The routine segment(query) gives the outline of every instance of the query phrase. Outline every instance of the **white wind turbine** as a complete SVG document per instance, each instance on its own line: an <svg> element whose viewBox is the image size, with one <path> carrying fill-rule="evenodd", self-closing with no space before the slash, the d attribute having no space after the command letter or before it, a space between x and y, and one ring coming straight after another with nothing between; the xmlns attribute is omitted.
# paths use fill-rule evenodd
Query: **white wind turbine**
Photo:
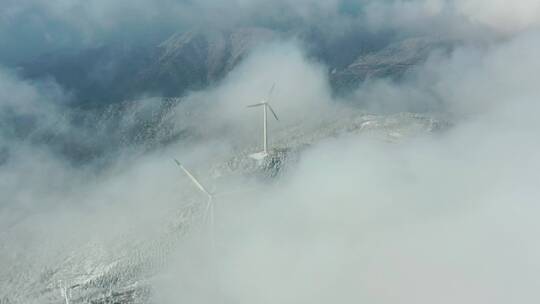
<svg viewBox="0 0 540 304"><path fill-rule="evenodd" d="M67 287L63 286L61 287L60 288L62 297L64 298L65 304L70 304L70 300L69 289Z"/></svg>
<svg viewBox="0 0 540 304"><path fill-rule="evenodd" d="M63 283L61 279L58 283L59 283L60 292L62 297L64 298L65 304L70 304L71 292L72 287L68 287L65 283Z"/></svg>
<svg viewBox="0 0 540 304"><path fill-rule="evenodd" d="M81 285L82 284L77 284L69 286L64 281L60 280L59 279L58 284L61 295L64 299L65 304L70 304L70 300L72 297L72 291L76 288L80 287Z"/></svg>
<svg viewBox="0 0 540 304"><path fill-rule="evenodd" d="M215 193L211 192L205 187L202 184L197 178L176 159L174 159L175 162L183 171L201 192L207 196L207 202L206 207L204 213L204 218L209 221L210 231L210 235L212 247L215 247L214 232L215 227L214 218L214 199Z"/></svg>
<svg viewBox="0 0 540 304"><path fill-rule="evenodd" d="M267 98L260 103L247 106L249 108L257 107L262 106L263 108L263 151L261 152L250 155L250 157L257 160L261 160L265 158L269 155L268 150L268 122L267 115L268 109L272 113L276 120L279 120L275 112L269 103L272 94L276 84L273 84L270 90Z"/></svg>
<svg viewBox="0 0 540 304"><path fill-rule="evenodd" d="M253 189L244 189L239 191L235 191L221 192L217 193L213 191L208 190L197 178L176 159L174 159L175 162L189 178L201 192L207 196L207 202L206 207L204 213L204 217L209 223L209 230L211 241L212 246L215 250L215 210L214 201L215 197L221 197L227 195L231 195L242 194L253 191Z"/></svg>

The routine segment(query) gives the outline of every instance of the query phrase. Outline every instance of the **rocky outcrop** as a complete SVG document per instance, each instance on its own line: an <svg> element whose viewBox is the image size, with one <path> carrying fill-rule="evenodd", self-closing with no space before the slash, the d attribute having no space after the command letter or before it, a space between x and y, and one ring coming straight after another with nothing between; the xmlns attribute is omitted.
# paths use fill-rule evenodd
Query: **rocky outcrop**
<svg viewBox="0 0 540 304"><path fill-rule="evenodd" d="M331 72L331 79L333 86L345 90L355 89L359 84L368 79L387 78L396 80L402 77L409 69L422 63L426 60L433 51L448 52L452 49L456 42L442 39L437 39L429 37L415 37L396 42L389 45L381 50L364 54L360 56L345 68L340 70L336 69Z"/></svg>

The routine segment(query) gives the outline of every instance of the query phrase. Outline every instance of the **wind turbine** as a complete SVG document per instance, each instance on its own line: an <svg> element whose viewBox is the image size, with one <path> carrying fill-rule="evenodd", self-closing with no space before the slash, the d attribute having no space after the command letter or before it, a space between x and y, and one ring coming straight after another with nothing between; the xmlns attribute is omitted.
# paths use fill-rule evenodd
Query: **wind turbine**
<svg viewBox="0 0 540 304"><path fill-rule="evenodd" d="M69 286L66 284L61 280L58 281L61 295L64 299L65 304L70 304L71 293L72 289L77 287L80 285L78 284L73 286Z"/></svg>
<svg viewBox="0 0 540 304"><path fill-rule="evenodd" d="M64 285L65 286L61 286L60 289L62 297L64 298L65 304L70 304L70 298L69 291L68 287Z"/></svg>
<svg viewBox="0 0 540 304"><path fill-rule="evenodd" d="M210 228L210 236L213 250L215 247L215 218L214 197L221 197L227 195L244 194L248 192L252 192L254 189L244 189L239 191L235 191L221 192L217 193L213 191L209 191L190 171L183 166L183 164L176 159L174 159L175 162L189 178L200 191L207 196L207 204L205 209L205 213L204 217L209 221Z"/></svg>
<svg viewBox="0 0 540 304"><path fill-rule="evenodd" d="M269 155L268 150L268 117L267 113L269 109L276 120L279 120L275 112L269 103L270 99L275 87L275 84L273 84L270 90L267 98L261 102L257 104L249 105L246 107L250 108L263 106L263 151L261 152L250 155L250 157L257 160L261 160L265 158Z"/></svg>
<svg viewBox="0 0 540 304"><path fill-rule="evenodd" d="M205 218L209 219L210 225L210 230L212 241L212 245L214 242L213 237L214 231L214 206L213 202L214 198L214 193L208 190L202 184L197 178L176 159L174 159L175 162L184 172L200 191L207 196L207 202L205 210Z"/></svg>

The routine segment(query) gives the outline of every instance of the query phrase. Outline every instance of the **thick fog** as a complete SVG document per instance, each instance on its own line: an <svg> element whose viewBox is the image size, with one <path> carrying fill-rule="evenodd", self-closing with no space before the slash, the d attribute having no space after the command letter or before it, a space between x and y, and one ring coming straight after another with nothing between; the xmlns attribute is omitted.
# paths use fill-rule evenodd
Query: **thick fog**
<svg viewBox="0 0 540 304"><path fill-rule="evenodd" d="M527 33L485 48L463 47L444 59L436 55L416 70L407 83L399 86L383 81L367 84L357 92L359 98L374 103L374 107L397 108L415 107L420 103L431 103L455 119L455 126L443 134L425 135L394 143L384 143L369 137L346 136L321 142L303 153L300 163L274 184L260 187L257 194L246 195L247 200L223 199L218 210L218 247L207 256L182 247L170 282L160 289L160 295L171 302L183 297L193 302L211 302L219 300L235 303L278 301L284 303L325 303L333 301L364 301L370 303L480 303L535 302L538 282L535 276L540 266L536 258L540 252L535 237L540 227L536 222L538 189L536 183L540 161L535 151L539 147L537 114L539 109L535 75L540 65L536 55L540 48L538 33ZM304 113L318 114L306 105Z"/></svg>
<svg viewBox="0 0 540 304"><path fill-rule="evenodd" d="M14 69L0 68L0 300L37 304L44 298L32 298L40 283L54 290L57 280L69 280L122 259L136 260L145 253L141 244L168 237L171 227L180 223L192 227L167 250L167 263L150 282L156 303L262 303L267 302L296 303L360 302L373 303L537 303L540 247L537 243L540 158L538 72L540 68L540 5L535 1L411 1L205 1L110 2L8 1L0 12L0 39L18 43L2 50L2 61L21 56L13 51L32 47L33 37L39 36L37 49L51 50L47 35L74 39L58 44L61 48L114 36L125 29L138 35L140 24L162 28L194 26L196 13L203 20L223 11L231 27L265 17L273 25L291 22L322 22L321 27L365 27L375 32L386 30L451 35L461 42L450 52L434 49L426 62L410 69L402 81L369 78L348 97L334 97L330 88L327 67L306 55L304 44L294 39L278 40L259 46L218 84L189 94L163 114L158 101L142 97L120 111L83 118L70 106L71 93L51 80L31 81L21 78ZM271 179L239 174L215 179L212 167L261 148L261 110L245 108L266 98L272 84L276 84L270 100L280 120L270 120L270 130L286 142L298 130L313 132L326 128L322 122L343 120L345 113L393 113L421 111L448 121L449 128L437 133L423 132L394 141L382 140L376 133L338 134L302 148L296 162L290 162L278 177ZM173 162L177 157L216 192L216 224L212 243L205 222L178 219L190 205L203 210L205 198ZM146 136L129 133L133 125L152 120L159 115L159 124ZM95 148L99 157L85 162L85 157L70 158L65 155L84 155ZM149 149L131 142L159 141ZM36 22L19 27L28 18Z"/></svg>

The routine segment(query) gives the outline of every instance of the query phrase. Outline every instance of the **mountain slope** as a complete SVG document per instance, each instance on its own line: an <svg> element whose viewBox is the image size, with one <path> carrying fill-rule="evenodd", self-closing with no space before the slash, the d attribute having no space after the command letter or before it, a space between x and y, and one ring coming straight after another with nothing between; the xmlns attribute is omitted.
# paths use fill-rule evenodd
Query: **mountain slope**
<svg viewBox="0 0 540 304"><path fill-rule="evenodd" d="M19 69L23 77L29 79L52 78L64 88L72 93L77 104L87 107L99 106L147 95L165 97L179 96L188 90L200 89L221 79L240 62L252 48L263 42L272 40L278 35L270 30L255 28L246 28L233 31L196 30L175 34L157 46L144 46L124 44L106 45L80 51L61 52L41 56L29 62L21 63Z"/></svg>
<svg viewBox="0 0 540 304"><path fill-rule="evenodd" d="M110 103L133 99L141 96L164 97L183 96L187 91L202 89L221 80L256 46L282 38L298 40L304 45L310 57L328 66L330 81L335 92L346 92L354 89L364 80L372 78L387 78L398 79L410 68L423 62L433 50L449 51L454 42L442 38L420 37L403 38L397 42L389 43L391 35L376 36L361 32L350 32L330 34L323 30L310 28L285 31L279 31L263 28L239 28L232 30L193 30L174 34L164 41L154 46L139 46L126 44L106 45L76 52L60 53L42 56L20 65L21 74L25 77L31 79L50 77L57 81L61 86L73 93L76 104L87 107L100 106Z"/></svg>
<svg viewBox="0 0 540 304"><path fill-rule="evenodd" d="M455 42L441 39L436 39L429 37L414 37L393 43L389 45L381 50L362 55L357 58L345 68L341 70L335 70L331 75L331 80L334 87L338 87L344 89L354 89L362 82L368 79L385 78L398 79L404 75L409 69L425 61L434 50L448 52L452 49Z"/></svg>
<svg viewBox="0 0 540 304"><path fill-rule="evenodd" d="M15 258L19 262L11 264L0 273L0 303L5 304L32 303L63 303L59 287L64 286L70 287L71 303L152 303L154 282L164 279L162 273L170 262L171 256L179 245L186 241L186 233L197 233L196 226L201 223L204 206L199 193L191 184L182 194L177 210L171 210L170 216L162 219L159 228L142 234L138 230L125 232L121 237L99 243L90 242L72 252L66 252L44 264L36 264L30 251ZM247 156L254 151L253 147L246 147L233 155L225 155L219 159L206 159L207 167L191 169L203 176L212 176L211 184L224 185L233 177L256 178L268 181L279 177L283 170L294 170L297 162L306 148L333 137L348 136L369 136L381 140L394 142L407 139L417 135L445 130L449 126L447 121L432 116L408 113L387 116L375 115L349 109L340 113L341 120L323 119L319 125L307 129L301 124L274 133L271 157L261 164ZM11 261L13 257L8 257L1 261ZM0 242L6 246L9 242ZM24 229L24 224L19 228Z"/></svg>

